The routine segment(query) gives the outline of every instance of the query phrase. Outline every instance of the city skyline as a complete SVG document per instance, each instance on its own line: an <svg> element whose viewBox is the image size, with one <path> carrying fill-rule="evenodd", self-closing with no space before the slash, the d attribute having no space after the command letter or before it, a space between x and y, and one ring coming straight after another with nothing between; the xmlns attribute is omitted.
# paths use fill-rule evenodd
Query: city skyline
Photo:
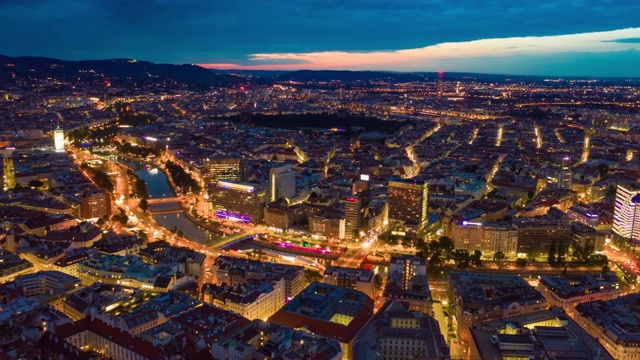
<svg viewBox="0 0 640 360"><path fill-rule="evenodd" d="M309 69L416 71L434 71L492 73L520 75L640 77L640 70L635 66L640 60L640 30L633 15L638 13L640 5L632 2L590 1L542 1L517 5L504 1L483 2L465 1L450 5L440 1L406 1L390 3L376 1L332 2L303 1L292 4L271 4L249 1L222 3L195 1L184 4L155 0L131 3L124 1L64 2L38 1L7 1L0 5L0 30L9 34L2 53L11 56L44 56L70 60L118 58L136 58L161 63L195 63L209 68L290 70Z"/></svg>

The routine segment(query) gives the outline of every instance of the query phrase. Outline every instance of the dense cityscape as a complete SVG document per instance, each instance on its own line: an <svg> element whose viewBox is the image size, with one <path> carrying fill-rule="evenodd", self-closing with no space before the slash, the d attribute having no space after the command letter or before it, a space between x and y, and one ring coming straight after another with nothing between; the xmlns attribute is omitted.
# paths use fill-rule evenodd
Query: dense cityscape
<svg viewBox="0 0 640 360"><path fill-rule="evenodd" d="M119 60L119 72L99 62L79 65L71 71L57 71L66 64L53 59L2 58L2 175L0 253L0 355L8 359L633 359L640 355L637 243L640 239L640 89L634 80L492 76L438 73L409 74L357 72L215 72L196 67L155 75L156 64L145 63L147 79L136 78L138 60ZM207 85L188 77L192 71L213 74Z"/></svg>

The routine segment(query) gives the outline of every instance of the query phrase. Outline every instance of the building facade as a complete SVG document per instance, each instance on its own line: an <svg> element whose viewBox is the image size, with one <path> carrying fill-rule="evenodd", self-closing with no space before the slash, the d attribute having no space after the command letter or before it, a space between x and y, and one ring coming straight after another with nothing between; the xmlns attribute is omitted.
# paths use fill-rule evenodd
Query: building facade
<svg viewBox="0 0 640 360"><path fill-rule="evenodd" d="M428 215L428 183L418 180L392 178L389 181L389 189L388 214L390 221L398 221L417 228L422 228L427 225Z"/></svg>
<svg viewBox="0 0 640 360"><path fill-rule="evenodd" d="M618 184L616 192L613 227L613 232L618 236L627 241L634 242L640 241L640 184Z"/></svg>
<svg viewBox="0 0 640 360"><path fill-rule="evenodd" d="M266 195L266 191L257 184L235 181L220 180L214 186L211 193L211 200L215 215L220 218L250 223L259 223L263 220Z"/></svg>

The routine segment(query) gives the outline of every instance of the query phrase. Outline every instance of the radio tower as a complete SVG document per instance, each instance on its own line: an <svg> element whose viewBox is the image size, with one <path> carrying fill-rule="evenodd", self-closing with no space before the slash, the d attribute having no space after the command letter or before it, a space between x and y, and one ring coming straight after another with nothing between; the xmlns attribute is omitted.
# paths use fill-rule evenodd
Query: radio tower
<svg viewBox="0 0 640 360"><path fill-rule="evenodd" d="M443 71L439 71L438 73L437 90L438 98L441 98L443 93L443 77L444 73Z"/></svg>

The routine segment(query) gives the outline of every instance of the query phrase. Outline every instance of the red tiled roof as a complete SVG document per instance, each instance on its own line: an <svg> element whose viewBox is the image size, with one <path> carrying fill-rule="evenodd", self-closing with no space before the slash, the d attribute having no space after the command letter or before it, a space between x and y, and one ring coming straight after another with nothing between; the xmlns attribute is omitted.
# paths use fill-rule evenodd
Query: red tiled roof
<svg viewBox="0 0 640 360"><path fill-rule="evenodd" d="M132 351L140 355L150 359L164 359L162 352L152 344L119 329L110 326L104 322L98 319L91 319L87 317L72 324L66 324L59 327L56 332L59 337L64 339L84 331L90 331L97 335Z"/></svg>
<svg viewBox="0 0 640 360"><path fill-rule="evenodd" d="M301 328L305 328L316 334L337 340L343 343L349 343L354 339L358 331L366 325L373 312L373 301L367 296L365 296L366 300L362 308L348 326L324 320L314 318L303 315L290 312L283 308L270 317L268 321L291 327L295 329Z"/></svg>

